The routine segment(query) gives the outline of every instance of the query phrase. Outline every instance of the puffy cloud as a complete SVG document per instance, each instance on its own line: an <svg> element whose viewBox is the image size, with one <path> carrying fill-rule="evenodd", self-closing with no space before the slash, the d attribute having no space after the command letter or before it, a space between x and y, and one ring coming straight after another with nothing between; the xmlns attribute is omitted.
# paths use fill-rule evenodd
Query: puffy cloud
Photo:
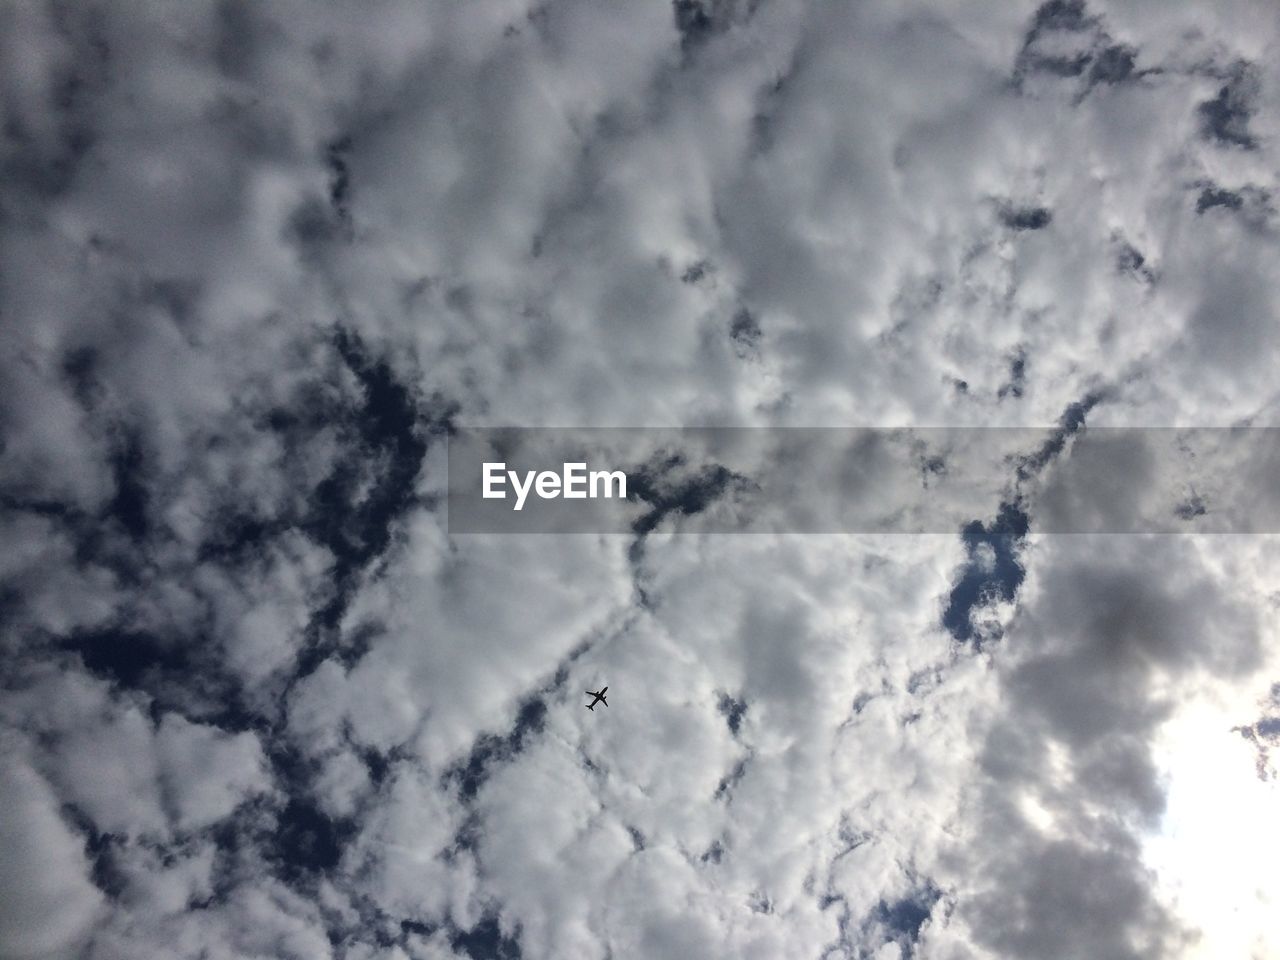
<svg viewBox="0 0 1280 960"><path fill-rule="evenodd" d="M4 770L0 773L0 799L6 812L0 830L0 840L6 853L0 873L0 934L7 955L17 958L40 958L70 954L97 915L104 899L91 881L81 841L59 815L57 796L16 751L5 750Z"/></svg>
<svg viewBox="0 0 1280 960"><path fill-rule="evenodd" d="M1214 568L1214 542L1184 537L1122 538L1103 554L1093 537L1040 538L1021 607L1007 636L1017 647L1004 658L1000 673L1001 696L984 738L979 779L963 834L969 840L958 860L967 878L955 880L976 895L958 900L957 916L970 924L978 941L994 947L998 955L1041 956L1088 955L1099 950L1134 957L1176 955L1197 938L1162 901L1143 844L1162 824L1167 786L1157 751L1158 733L1181 705L1200 702L1222 685L1245 690L1264 661L1258 611L1240 598L1240 587ZM1080 916L1090 917L1089 930L1080 930Z"/></svg>
<svg viewBox="0 0 1280 960"><path fill-rule="evenodd" d="M1270 425L1275 414L1277 24L1258 3L1128 2L857 4L683 0L669 4L482 1L453 9L384 1L362 6L194 4L145 13L122 4L23 4L1 10L0 375L0 607L4 793L2 950L6 955L407 957L600 956L1146 957L1268 948L1263 932L1233 941L1230 918L1194 880L1205 793L1190 774L1223 735L1251 785L1269 740L1274 552L1263 538L1040 537L1086 486L1106 516L1157 504L1185 520L1267 470L1236 478L1226 442L1166 456L1087 441L1087 425ZM709 474L671 492L647 477L655 509L627 535L458 536L446 514L447 437L460 425L1057 426L1048 440L999 459L992 497L937 536L709 536L675 508L721 509L732 488ZM612 704L587 713L578 696L607 683ZM1150 487L1113 497L1119 475L1151 477ZM801 499L827 475L796 478Z"/></svg>

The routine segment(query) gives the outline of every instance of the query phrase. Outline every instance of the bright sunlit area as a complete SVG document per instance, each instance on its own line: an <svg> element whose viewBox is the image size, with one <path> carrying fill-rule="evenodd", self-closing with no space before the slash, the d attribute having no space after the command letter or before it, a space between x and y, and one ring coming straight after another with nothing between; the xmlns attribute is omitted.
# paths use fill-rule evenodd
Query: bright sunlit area
<svg viewBox="0 0 1280 960"><path fill-rule="evenodd" d="M1269 765L1261 758L1258 746L1232 727L1251 724L1257 717L1256 708L1240 708L1205 701L1191 705L1165 726L1156 751L1168 783L1167 806L1160 833L1149 840L1145 850L1148 862L1157 875L1160 895L1184 923L1198 927L1200 938L1187 955L1205 960L1232 958L1271 960L1280 957L1280 785L1275 776L1274 757Z"/></svg>

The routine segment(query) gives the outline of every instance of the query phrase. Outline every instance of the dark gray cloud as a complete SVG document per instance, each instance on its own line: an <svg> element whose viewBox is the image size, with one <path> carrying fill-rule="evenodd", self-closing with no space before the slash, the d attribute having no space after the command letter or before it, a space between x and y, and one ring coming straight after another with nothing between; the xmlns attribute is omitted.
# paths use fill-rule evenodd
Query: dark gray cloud
<svg viewBox="0 0 1280 960"><path fill-rule="evenodd" d="M984 790L977 836L967 868L990 877L1000 892L958 905L961 913L974 910L974 928L998 953L1030 957L1087 956L1102 952L1117 956L1152 957L1175 955L1195 940L1195 933L1154 896L1155 875L1142 859L1142 832L1157 827L1164 811L1164 783L1153 752L1156 730L1177 710L1177 689L1205 674L1225 678L1252 673L1263 659L1256 613L1233 603L1203 565L1193 545L1179 539L1126 539L1101 552L1097 541L1075 537L1061 548L1057 540L1036 568L1033 598L1026 604L1024 629L1012 629L1022 645L1002 677L1004 716L989 729L981 762L989 781ZM1078 927L1082 915L1091 918L1088 931Z"/></svg>
<svg viewBox="0 0 1280 960"><path fill-rule="evenodd" d="M1249 126L1253 110L1252 103L1257 94L1258 80L1250 65L1241 63L1235 66L1228 81L1219 88L1216 96L1199 104L1197 110L1205 136L1220 145L1251 150L1257 146L1257 141L1250 131Z"/></svg>

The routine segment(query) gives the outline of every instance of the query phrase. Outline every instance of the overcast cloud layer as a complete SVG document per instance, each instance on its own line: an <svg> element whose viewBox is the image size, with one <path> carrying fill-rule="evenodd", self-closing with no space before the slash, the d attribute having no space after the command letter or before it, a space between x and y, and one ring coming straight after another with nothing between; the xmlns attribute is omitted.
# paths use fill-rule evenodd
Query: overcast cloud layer
<svg viewBox="0 0 1280 960"><path fill-rule="evenodd" d="M196 958L856 958L938 960L1280 957L1276 758L1280 743L1280 543L1267 536L1058 536L1020 492L1063 469L1093 490L1144 467L1130 449L1071 454L1090 426L1279 427L1280 19L1271 0L807 3L796 0L470 0L466 4L4 3L0 15L0 956L14 960ZM444 508L447 438L459 428L496 426L1044 426L1047 439L1009 459L1007 482L952 532L917 536L719 535L679 531L735 494L732 474L672 458L647 464L629 535L450 536ZM1176 520L1202 516L1212 489L1161 487ZM585 712L583 691L608 684L609 708Z"/></svg>

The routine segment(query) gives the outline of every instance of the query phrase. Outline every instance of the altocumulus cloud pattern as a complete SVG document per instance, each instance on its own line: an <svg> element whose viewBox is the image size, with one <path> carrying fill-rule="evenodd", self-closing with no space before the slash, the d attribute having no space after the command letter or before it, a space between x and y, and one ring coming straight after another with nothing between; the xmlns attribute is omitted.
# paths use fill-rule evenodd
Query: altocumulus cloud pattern
<svg viewBox="0 0 1280 960"><path fill-rule="evenodd" d="M933 960L1280 957L1276 764L1280 545L1268 536L1045 534L1019 485L1065 461L1089 426L1278 426L1280 21L1270 0L827 2L792 0L485 0L448 4L31 2L0 6L0 954L7 958L585 958L857 958ZM1044 427L1049 439L1007 461L1008 483L950 533L723 536L680 529L736 493L733 471L670 454L647 463L628 491L644 509L628 534L450 534L445 501L448 439L465 427ZM1212 492L1187 486L1177 517L1211 511ZM583 692L609 685L609 710L583 710ZM921 455L921 480L946 475L946 457ZM1088 474L1106 491L1108 458Z"/></svg>

